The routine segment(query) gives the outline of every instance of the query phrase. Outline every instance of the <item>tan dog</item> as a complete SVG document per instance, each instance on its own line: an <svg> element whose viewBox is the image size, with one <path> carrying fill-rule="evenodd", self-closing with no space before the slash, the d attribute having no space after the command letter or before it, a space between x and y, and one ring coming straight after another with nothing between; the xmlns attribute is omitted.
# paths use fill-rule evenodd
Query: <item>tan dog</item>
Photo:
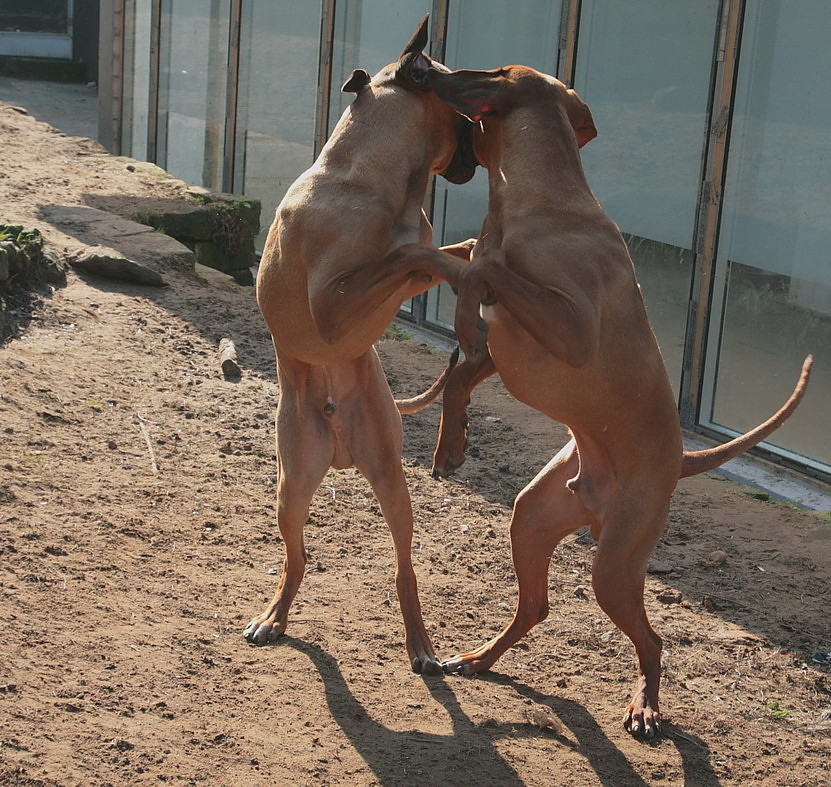
<svg viewBox="0 0 831 787"><path fill-rule="evenodd" d="M442 280L442 272L419 265L387 266L386 256L402 243L430 243L432 230L421 208L431 173L440 173L457 183L471 178L476 165L469 151L470 123L437 99L424 82L429 66L443 68L421 53L427 39L426 17L398 60L372 77L357 69L343 88L358 95L343 115L314 165L293 184L279 206L268 236L257 281L258 304L272 334L277 360L280 395L277 413L278 494L277 521L287 550L278 589L267 609L249 623L243 635L253 644L267 644L285 631L289 608L303 577L306 561L303 532L312 496L329 468L357 467L370 482L392 534L396 558L396 586L406 632L406 646L413 670L425 673L441 673L422 619L411 555L413 516L401 462L403 436L399 409L411 411L439 393L441 381L421 400L395 405L374 346L404 301ZM454 257L440 260L442 270L461 265Z"/></svg>
<svg viewBox="0 0 831 787"><path fill-rule="evenodd" d="M513 66L491 71L430 72L428 82L442 99L482 127L474 136L475 157L489 170L489 210L470 262L459 275L456 330L469 361L455 368L444 394L443 428L450 430L435 469L440 476L460 462L464 446L464 411L472 386L496 369L513 396L571 428L572 439L516 498L511 524L512 555L520 587L515 618L500 635L475 650L444 662L445 671L469 674L486 669L548 613L547 572L554 546L566 535L587 525L598 543L593 568L593 586L598 603L635 645L640 675L624 721L631 733L651 736L660 729L659 694L661 640L651 628L644 609L643 592L647 562L663 530L671 494L679 478L713 469L766 437L793 412L805 391L812 359L806 359L799 382L785 406L763 425L724 445L701 452L683 453L678 411L624 239L588 189L577 147L597 135L587 106L558 80L526 67ZM416 248L400 250L401 259L426 253ZM487 349L479 316L480 302L487 327Z"/></svg>

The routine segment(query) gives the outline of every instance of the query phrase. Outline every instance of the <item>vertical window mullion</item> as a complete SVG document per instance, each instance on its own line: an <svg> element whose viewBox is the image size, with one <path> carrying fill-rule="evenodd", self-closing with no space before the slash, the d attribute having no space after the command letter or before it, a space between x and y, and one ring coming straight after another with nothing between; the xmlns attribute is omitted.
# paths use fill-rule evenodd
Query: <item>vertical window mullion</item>
<svg viewBox="0 0 831 787"><path fill-rule="evenodd" d="M239 77L239 61L240 47L242 0L231 0L230 9L228 52L226 87L226 104L223 155L222 188L224 192L234 192L234 175Z"/></svg>
<svg viewBox="0 0 831 787"><path fill-rule="evenodd" d="M147 161L157 164L159 135L158 123L159 119L160 67L161 32L161 0L152 0L151 13L150 44L150 69L149 100L147 130Z"/></svg>
<svg viewBox="0 0 831 787"><path fill-rule="evenodd" d="M703 395L706 337L709 333L723 189L726 171L729 136L738 66L739 48L745 0L724 0L722 7L722 22L717 50L716 72L710 116L709 134L696 233L695 264L690 302L681 386L680 411L682 426L692 427L699 421Z"/></svg>
<svg viewBox="0 0 831 787"><path fill-rule="evenodd" d="M317 118L314 136L314 157L316 158L328 138L328 129L331 98L332 64L334 40L335 12L336 0L323 0L321 24L319 69L318 74Z"/></svg>
<svg viewBox="0 0 831 787"><path fill-rule="evenodd" d="M574 80L577 47L581 6L581 0L566 0L563 5L560 29L560 50L557 75L560 80L568 85L572 85Z"/></svg>

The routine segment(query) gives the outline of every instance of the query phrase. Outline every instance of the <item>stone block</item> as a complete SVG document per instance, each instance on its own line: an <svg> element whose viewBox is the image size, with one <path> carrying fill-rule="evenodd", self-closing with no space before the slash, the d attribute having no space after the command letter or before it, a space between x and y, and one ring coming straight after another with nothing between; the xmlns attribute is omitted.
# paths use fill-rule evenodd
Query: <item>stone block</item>
<svg viewBox="0 0 831 787"><path fill-rule="evenodd" d="M161 272L177 268L192 271L195 263L195 254L181 243L165 234L153 231L150 227L108 213L84 206L45 206L42 210L45 219L58 229L90 245L99 244L114 249L126 257Z"/></svg>
<svg viewBox="0 0 831 787"><path fill-rule="evenodd" d="M74 267L107 278L153 286L165 286L166 282L159 273L144 265L128 258L124 255L112 249L98 245L85 247L70 257L70 264Z"/></svg>
<svg viewBox="0 0 831 787"><path fill-rule="evenodd" d="M141 215L135 217L138 221L159 230L181 242L210 241L214 236L216 220L214 211L203 206L193 208L180 211L170 211L157 214Z"/></svg>
<svg viewBox="0 0 831 787"><path fill-rule="evenodd" d="M194 200L192 208L183 203L182 209L137 217L139 221L162 231L171 237L193 248L200 264L231 274L240 283L253 284L250 268L256 263L254 239L259 231L261 206L259 201L246 199L235 195L215 192L199 187L192 187L188 192Z"/></svg>
<svg viewBox="0 0 831 787"><path fill-rule="evenodd" d="M223 270L223 260L218 245L211 241L199 241L194 244L194 249L196 256L196 264L219 270Z"/></svg>

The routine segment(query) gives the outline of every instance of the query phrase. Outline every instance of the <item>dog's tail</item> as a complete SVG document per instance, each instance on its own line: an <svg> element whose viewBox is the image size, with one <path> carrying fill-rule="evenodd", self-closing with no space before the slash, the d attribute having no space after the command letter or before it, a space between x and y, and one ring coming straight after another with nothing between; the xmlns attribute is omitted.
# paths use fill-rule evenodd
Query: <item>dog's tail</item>
<svg viewBox="0 0 831 787"><path fill-rule="evenodd" d="M684 452L680 477L684 478L712 470L749 449L766 438L786 421L795 410L801 401L806 390L814 357L808 355L803 363L800 376L789 398L779 410L767 420L750 431L722 445L709 449L690 452Z"/></svg>
<svg viewBox="0 0 831 787"><path fill-rule="evenodd" d="M452 371L458 362L460 351L458 345L449 358L447 366L433 384L424 392L414 397L406 399L394 400L400 414L411 414L419 411L435 401L435 400L443 390Z"/></svg>

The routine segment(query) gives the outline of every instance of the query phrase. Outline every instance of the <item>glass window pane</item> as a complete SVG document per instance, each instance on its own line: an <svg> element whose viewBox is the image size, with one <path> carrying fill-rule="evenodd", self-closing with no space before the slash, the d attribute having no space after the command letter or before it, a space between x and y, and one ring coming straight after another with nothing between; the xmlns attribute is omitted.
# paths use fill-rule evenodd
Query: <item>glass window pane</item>
<svg viewBox="0 0 831 787"><path fill-rule="evenodd" d="M583 0L578 40L575 88L590 107L600 136L582 149L582 159L590 186L612 219L618 223L629 244L650 316L676 393L680 383L693 257L694 231L703 158L714 48L719 18L719 0L663 0L631 0L625 4Z"/></svg>
<svg viewBox="0 0 831 787"><path fill-rule="evenodd" d="M401 52L416 30L420 21L433 8L430 0L351 0L336 3L330 106L328 121L329 133L333 129L344 110L354 98L353 94L343 94L341 87L353 69L360 67L372 75L388 64L397 60Z"/></svg>
<svg viewBox="0 0 831 787"><path fill-rule="evenodd" d="M831 33L831 20L825 0L803 0L794 14L786 4L769 0L750 0L746 8L725 189L710 347L718 352L708 352L707 406L704 421L742 432L755 425L777 409L791 391L805 354L815 355L815 367L808 393L799 410L771 439L770 444L831 466L831 410L827 404L831 397L831 266L828 256L831 245L831 95L826 84L831 68L831 51L826 44Z"/></svg>
<svg viewBox="0 0 831 787"><path fill-rule="evenodd" d="M124 91L122 126L122 149L124 154L139 160L146 160L148 151L148 120L150 101L151 4L151 0L130 0L125 5L125 56Z"/></svg>
<svg viewBox="0 0 831 787"><path fill-rule="evenodd" d="M490 69L517 63L530 66L549 74L556 75L558 67L561 3L548 0L524 0L518 3L474 0L461 0L450 3L445 63L452 68ZM434 217L434 238L443 245L478 236L487 209L488 193L487 173L480 169L468 184L452 185L440 178L436 178ZM455 299L451 289L444 284L427 293L427 320L447 329L452 328Z"/></svg>
<svg viewBox="0 0 831 787"><path fill-rule="evenodd" d="M257 247L262 246L277 205L290 185L313 162L322 2L294 2L290 0L244 0L242 8L234 190L262 201L261 231Z"/></svg>
<svg viewBox="0 0 831 787"><path fill-rule="evenodd" d="M164 0L162 7L160 77L158 158L161 166L187 182L218 190L222 187L222 163L226 106L226 86L230 0Z"/></svg>

